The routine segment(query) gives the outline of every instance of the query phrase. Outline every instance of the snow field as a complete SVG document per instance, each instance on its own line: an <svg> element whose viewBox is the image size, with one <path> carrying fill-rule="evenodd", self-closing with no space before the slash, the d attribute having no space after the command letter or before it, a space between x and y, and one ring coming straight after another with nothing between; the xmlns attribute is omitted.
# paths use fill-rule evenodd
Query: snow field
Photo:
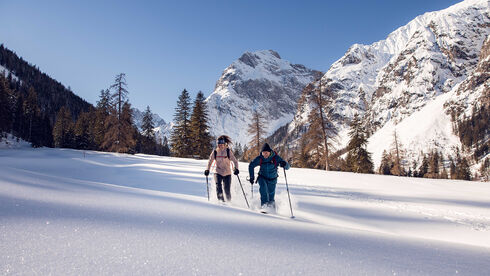
<svg viewBox="0 0 490 276"><path fill-rule="evenodd" d="M279 179L277 192L278 215L265 215L246 209L242 192L233 175L232 202L223 205L215 203L215 189L210 184L211 202L207 201L205 178L203 172L207 161L142 155L130 155L57 149L0 149L0 275L67 274L125 274L248 275L256 274L361 275L484 275L490 273L490 228L489 183L404 178L321 171L293 168L287 171L295 218L290 220L289 205L282 171ZM259 197L257 186L251 199L250 185L245 179L248 164L240 163L240 177L253 209L257 209Z"/></svg>

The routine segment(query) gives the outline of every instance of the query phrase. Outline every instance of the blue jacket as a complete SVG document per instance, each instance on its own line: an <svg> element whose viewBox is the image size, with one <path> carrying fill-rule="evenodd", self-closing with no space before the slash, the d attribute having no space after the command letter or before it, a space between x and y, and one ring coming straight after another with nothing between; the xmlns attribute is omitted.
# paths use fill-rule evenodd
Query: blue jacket
<svg viewBox="0 0 490 276"><path fill-rule="evenodd" d="M263 177L268 180L272 179L276 179L278 176L278 172L277 168L280 162L284 160L278 155L273 151L270 156L266 159L261 155L257 156L249 165L249 171L250 179L254 179L254 168L260 165L259 176ZM285 168L287 171L290 167L289 163L286 162Z"/></svg>

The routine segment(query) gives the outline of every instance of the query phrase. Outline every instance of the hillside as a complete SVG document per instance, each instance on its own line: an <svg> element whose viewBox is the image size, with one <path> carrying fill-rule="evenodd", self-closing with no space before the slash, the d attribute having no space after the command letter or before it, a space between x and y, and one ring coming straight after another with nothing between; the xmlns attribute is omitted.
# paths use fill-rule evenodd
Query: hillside
<svg viewBox="0 0 490 276"><path fill-rule="evenodd" d="M383 151L390 151L396 129L406 151L406 166L412 166L413 162L420 164L425 154L436 151L442 153L447 161L450 157L455 159L459 152L471 159L474 170L479 169L489 152L490 133L484 133L478 142L478 146L487 144L487 150L474 158L475 145L464 148L455 126L473 115L473 110L489 106L490 78L488 71L488 36L490 32L490 17L488 13L488 0L467 0L441 11L429 12L419 16L390 34L385 39L369 45L354 44L339 60L334 63L321 79L308 85L303 91L294 119L288 126L287 135L283 135L280 144L297 148L299 139L309 125L309 114L314 105L312 98L320 89L328 104L324 108L338 134L331 138L337 151L345 148L349 140L348 132L352 118L357 114L361 116L366 130L371 136L368 147L372 154L376 167L380 164ZM463 132L460 136L472 134ZM274 140L281 140L275 135Z"/></svg>

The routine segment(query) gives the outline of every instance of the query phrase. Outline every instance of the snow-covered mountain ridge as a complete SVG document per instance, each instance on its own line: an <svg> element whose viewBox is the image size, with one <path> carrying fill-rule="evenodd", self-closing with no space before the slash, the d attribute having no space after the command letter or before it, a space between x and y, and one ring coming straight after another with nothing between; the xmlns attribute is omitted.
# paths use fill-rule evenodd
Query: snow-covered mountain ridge
<svg viewBox="0 0 490 276"><path fill-rule="evenodd" d="M249 143L249 137L247 129L253 111L257 110L267 118L270 122L266 133L270 134L278 128L292 120L302 89L308 84L320 76L320 72L309 69L302 65L293 64L281 58L277 52L270 50L247 52L225 69L222 75L216 84L214 91L206 100L208 106L210 133L215 136L223 134L229 135L234 141L243 145Z"/></svg>
<svg viewBox="0 0 490 276"><path fill-rule="evenodd" d="M373 160L378 166L382 151L389 149L395 129L400 132L400 137L412 161L416 160L422 151L426 153L435 149L448 154L454 154L454 149L461 146L459 139L452 133L450 111L457 104L461 114L468 115L473 105L489 103L488 52L483 50L490 31L490 21L488 0L467 0L441 11L429 12L417 17L406 25L397 29L384 40L368 45L354 44L344 56L334 63L321 79L321 88L331 102L330 113L339 132L336 146L337 150L345 147L349 139L347 134L351 120L355 114L363 115L366 126L372 134L368 148L373 154ZM291 144L297 142L298 134L308 126L308 114L311 109L311 94L318 91L320 84L318 80L311 84L304 90L293 121L287 126L290 138L281 142ZM427 129L417 127L432 120ZM435 100L434 106L423 109Z"/></svg>

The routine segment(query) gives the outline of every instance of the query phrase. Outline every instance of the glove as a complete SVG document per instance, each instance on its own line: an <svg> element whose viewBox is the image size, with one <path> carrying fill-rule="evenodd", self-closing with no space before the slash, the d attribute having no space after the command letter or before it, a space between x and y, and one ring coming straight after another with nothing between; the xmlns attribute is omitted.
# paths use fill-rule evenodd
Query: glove
<svg viewBox="0 0 490 276"><path fill-rule="evenodd" d="M208 176L209 174L209 170L205 170L204 173L205 176Z"/></svg>
<svg viewBox="0 0 490 276"><path fill-rule="evenodd" d="M238 175L239 174L239 170L237 169L234 170L234 175Z"/></svg>
<svg viewBox="0 0 490 276"><path fill-rule="evenodd" d="M249 180L252 186L254 183L254 177L250 178Z"/></svg>
<svg viewBox="0 0 490 276"><path fill-rule="evenodd" d="M284 161L280 161L279 163L280 167L285 167L287 163L285 162L287 161L282 160Z"/></svg>

